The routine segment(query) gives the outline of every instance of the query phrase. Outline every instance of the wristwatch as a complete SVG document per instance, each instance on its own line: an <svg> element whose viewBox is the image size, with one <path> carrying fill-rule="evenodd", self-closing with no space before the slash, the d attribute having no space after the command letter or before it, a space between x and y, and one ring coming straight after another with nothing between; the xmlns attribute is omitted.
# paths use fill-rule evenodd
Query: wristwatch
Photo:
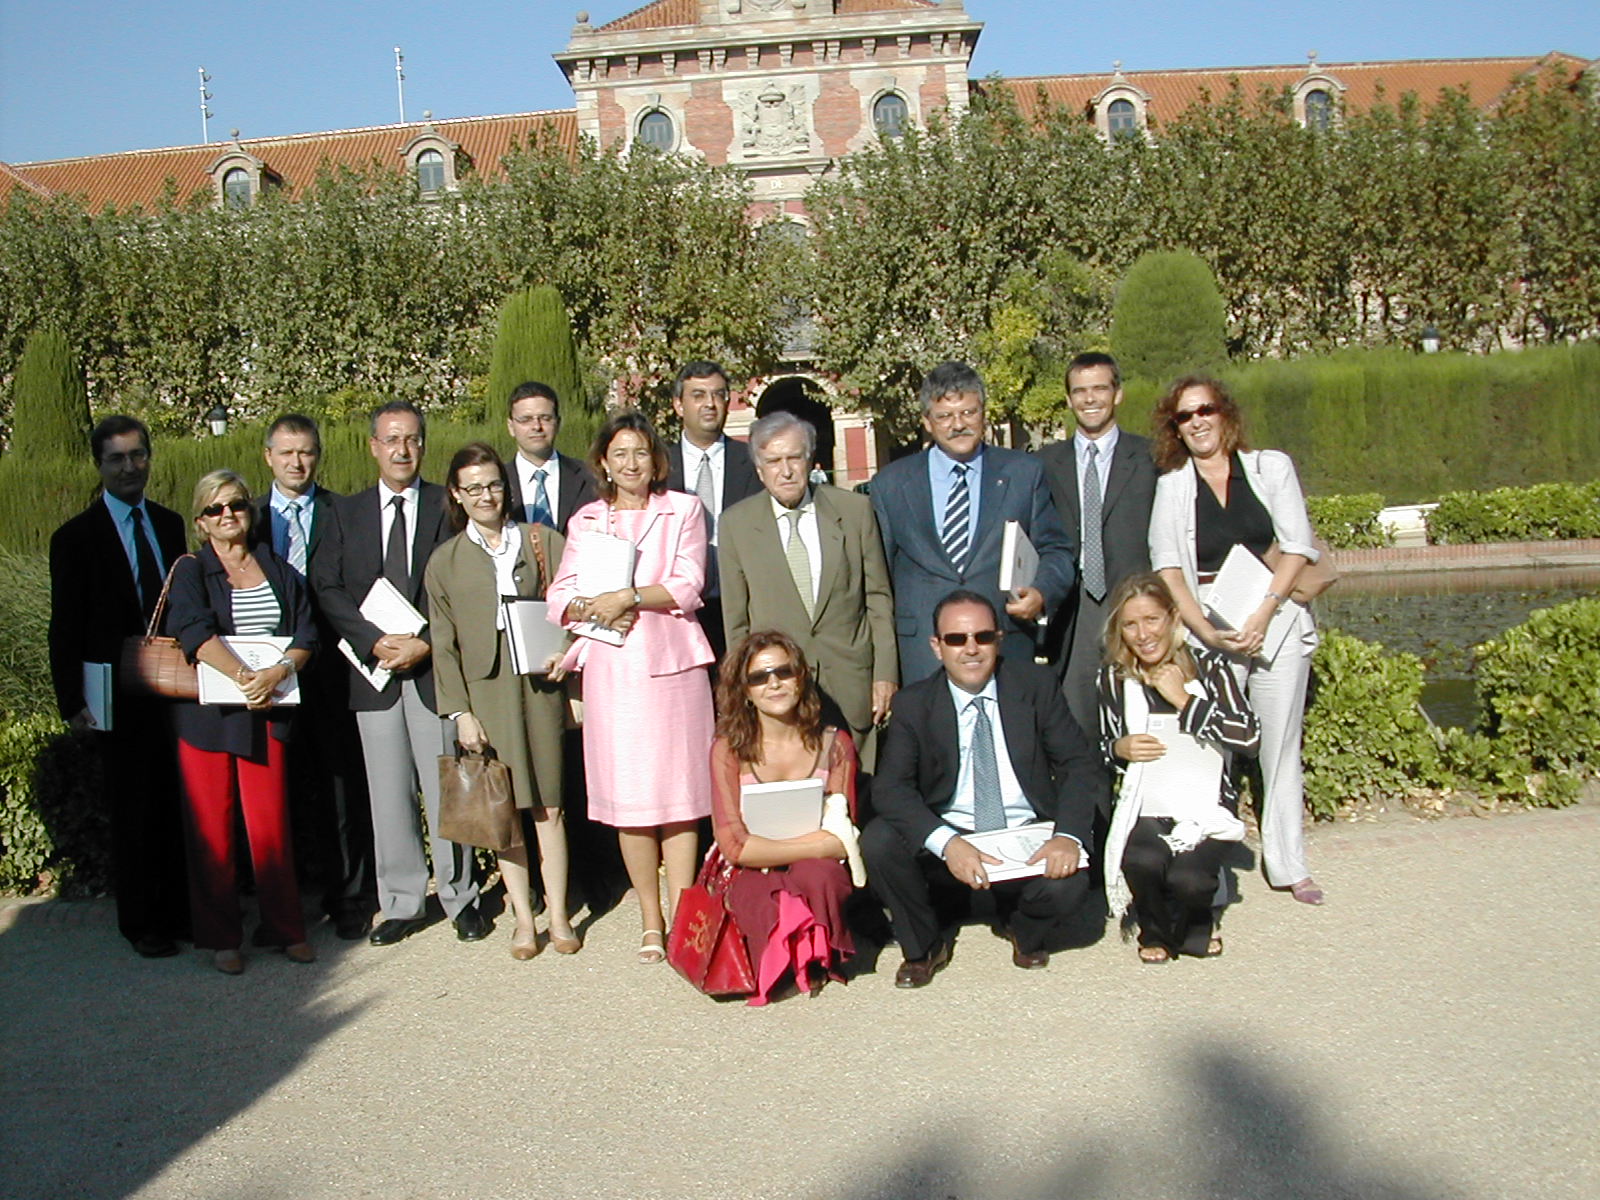
<svg viewBox="0 0 1600 1200"><path fill-rule="evenodd" d="M632 592L632 605L636 610L642 606L642 596L640 591L635 587Z"/></svg>

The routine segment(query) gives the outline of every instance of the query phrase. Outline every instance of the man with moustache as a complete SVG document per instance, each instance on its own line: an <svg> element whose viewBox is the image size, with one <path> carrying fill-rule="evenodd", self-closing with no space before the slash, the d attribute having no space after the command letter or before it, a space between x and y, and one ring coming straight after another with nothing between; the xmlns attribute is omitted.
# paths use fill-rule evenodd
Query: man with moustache
<svg viewBox="0 0 1600 1200"><path fill-rule="evenodd" d="M186 552L186 522L178 514L144 498L152 461L148 428L133 416L117 415L104 418L90 434L90 448L100 476L101 491L86 510L58 527L50 540L51 611L47 638L52 681L60 714L74 730L94 730L101 757L103 802L110 819L112 865L119 930L141 957L164 957L178 954L177 938L188 936L187 884L174 737L165 703L124 689L120 663L123 639L145 633L172 564ZM85 664L110 664L112 671L110 729L97 724L90 712L85 678Z"/></svg>
<svg viewBox="0 0 1600 1200"><path fill-rule="evenodd" d="M437 759L451 742L449 723L437 716L427 628L418 635L388 634L361 615L360 606L378 577L386 579L425 616L424 569L433 550L452 535L446 517L444 488L419 480L426 431L423 413L409 402L395 401L376 409L370 420L369 450L378 464L379 481L373 488L338 500L312 575L323 614L365 666L380 666L394 673L380 691L352 667L349 686L362 744L372 816L380 921L368 940L379 946L397 943L424 925L428 877L416 802L419 784L426 812L436 891L461 940L478 941L489 933L489 923L479 910L473 851L438 836L439 790Z"/></svg>
<svg viewBox="0 0 1600 1200"><path fill-rule="evenodd" d="M508 463L512 493L512 512L519 520L551 526L564 535L572 513L598 496L593 477L584 462L558 454L554 444L560 425L559 400L555 391L543 383L528 381L513 389L508 404L507 428L518 450Z"/></svg>
<svg viewBox="0 0 1600 1200"><path fill-rule="evenodd" d="M323 891L322 904L340 939L355 940L366 935L376 903L370 810L355 718L349 707L349 669L334 647L338 639L313 590L308 587L322 650L300 674L301 698L290 737L288 771L292 824L307 852L296 859L305 862ZM322 451L318 424L305 414L289 413L275 418L267 432L263 454L274 479L267 493L254 499L253 541L270 543L277 556L307 579L323 549L337 496L317 483Z"/></svg>

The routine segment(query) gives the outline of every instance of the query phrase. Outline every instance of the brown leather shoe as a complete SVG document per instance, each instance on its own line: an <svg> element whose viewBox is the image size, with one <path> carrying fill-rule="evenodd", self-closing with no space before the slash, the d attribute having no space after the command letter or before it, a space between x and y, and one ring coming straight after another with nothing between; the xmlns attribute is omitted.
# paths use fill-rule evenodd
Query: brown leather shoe
<svg viewBox="0 0 1600 1200"><path fill-rule="evenodd" d="M1012 959L1013 965L1021 969L1034 970L1047 967L1050 960L1050 954L1046 951L1025 952L1020 949L1014 934L1007 934L1012 948Z"/></svg>
<svg viewBox="0 0 1600 1200"><path fill-rule="evenodd" d="M947 943L939 943L926 957L915 960L903 960L896 973L895 984L896 988L909 989L923 987L930 983L935 973L941 969L950 961L951 949Z"/></svg>

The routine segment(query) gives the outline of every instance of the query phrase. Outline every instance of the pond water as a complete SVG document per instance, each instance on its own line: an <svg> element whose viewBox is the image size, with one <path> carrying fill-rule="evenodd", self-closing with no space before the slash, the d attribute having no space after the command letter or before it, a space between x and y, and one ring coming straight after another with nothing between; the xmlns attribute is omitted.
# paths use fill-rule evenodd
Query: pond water
<svg viewBox="0 0 1600 1200"><path fill-rule="evenodd" d="M1421 703L1438 724L1470 728L1476 724L1477 716L1472 680L1472 647L1524 621L1531 612L1600 593L1600 567L1524 568L1518 567L1462 571L1406 572L1346 576L1313 604L1318 624L1421 657L1426 671Z"/></svg>

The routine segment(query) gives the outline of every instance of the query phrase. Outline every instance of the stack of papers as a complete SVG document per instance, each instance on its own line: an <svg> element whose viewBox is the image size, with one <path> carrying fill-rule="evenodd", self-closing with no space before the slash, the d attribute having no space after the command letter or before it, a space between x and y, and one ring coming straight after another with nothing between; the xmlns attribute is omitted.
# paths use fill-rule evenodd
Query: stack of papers
<svg viewBox="0 0 1600 1200"><path fill-rule="evenodd" d="M637 558L637 546L629 540L609 534L586 534L577 579L578 594L589 597L634 586L634 574ZM620 647L625 639L623 633L594 622L585 622L574 627L573 633Z"/></svg>
<svg viewBox="0 0 1600 1200"><path fill-rule="evenodd" d="M416 636L427 626L427 620L389 580L380 576L376 579L360 607L362 616L388 635ZM386 667L364 663L348 640L341 639L337 648L374 690L383 691L393 674Z"/></svg>
<svg viewBox="0 0 1600 1200"><path fill-rule="evenodd" d="M1022 588L1032 587L1037 576L1039 556L1017 520L1007 520L1004 527L999 582L999 589L1004 593L1014 594Z"/></svg>
<svg viewBox="0 0 1600 1200"><path fill-rule="evenodd" d="M1212 583L1200 598L1209 618L1217 628L1229 631L1238 630L1263 602L1271 585L1272 571L1244 546L1235 544ZM1296 613L1289 603L1281 606L1269 625L1258 657L1270 661L1275 657L1294 624Z"/></svg>
<svg viewBox="0 0 1600 1200"><path fill-rule="evenodd" d="M501 603L505 616L504 627L513 670L519 674L546 674L552 657L559 659L566 649L567 640L565 631L548 621L548 604L542 600L518 598L502 598Z"/></svg>

